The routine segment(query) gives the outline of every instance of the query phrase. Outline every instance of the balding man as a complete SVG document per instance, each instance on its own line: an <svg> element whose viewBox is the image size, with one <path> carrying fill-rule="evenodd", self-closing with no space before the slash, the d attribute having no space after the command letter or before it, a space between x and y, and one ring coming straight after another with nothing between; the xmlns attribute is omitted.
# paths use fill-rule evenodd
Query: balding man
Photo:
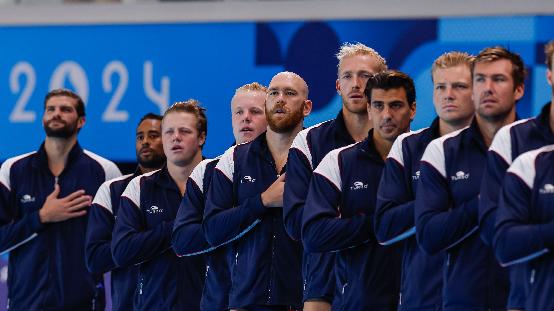
<svg viewBox="0 0 554 311"><path fill-rule="evenodd" d="M227 150L217 165L207 196L204 221L204 227L207 239L211 245L216 246L235 241L235 249L229 307L233 309L260 310L292 310L301 308L302 295L301 266L301 245L290 238L285 231L282 218L283 194L285 178L285 166L289 149L295 136L302 130L304 117L311 111L312 104L308 97L308 88L305 81L293 72L281 72L274 76L269 85L266 102L266 117L269 125L267 131L249 143L234 146Z"/></svg>

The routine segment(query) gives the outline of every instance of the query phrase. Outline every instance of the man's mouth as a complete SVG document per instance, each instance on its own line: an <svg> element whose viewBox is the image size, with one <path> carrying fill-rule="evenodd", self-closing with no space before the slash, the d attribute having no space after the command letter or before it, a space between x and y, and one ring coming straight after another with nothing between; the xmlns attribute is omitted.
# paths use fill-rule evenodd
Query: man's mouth
<svg viewBox="0 0 554 311"><path fill-rule="evenodd" d="M145 155L150 154L154 151L153 150L149 148L145 148L140 150L140 154Z"/></svg>
<svg viewBox="0 0 554 311"><path fill-rule="evenodd" d="M362 99L365 97L362 94L358 93L351 93L350 95L349 93L349 98L354 99Z"/></svg>
<svg viewBox="0 0 554 311"><path fill-rule="evenodd" d="M484 104L493 104L499 102L496 99L492 98L485 98L481 101L483 105Z"/></svg>
<svg viewBox="0 0 554 311"><path fill-rule="evenodd" d="M245 127L241 129L240 128L240 132L244 133L248 132L252 132L253 130L253 129L249 127Z"/></svg>
<svg viewBox="0 0 554 311"><path fill-rule="evenodd" d="M274 110L274 114L285 114L286 112L287 111L283 108L277 108Z"/></svg>

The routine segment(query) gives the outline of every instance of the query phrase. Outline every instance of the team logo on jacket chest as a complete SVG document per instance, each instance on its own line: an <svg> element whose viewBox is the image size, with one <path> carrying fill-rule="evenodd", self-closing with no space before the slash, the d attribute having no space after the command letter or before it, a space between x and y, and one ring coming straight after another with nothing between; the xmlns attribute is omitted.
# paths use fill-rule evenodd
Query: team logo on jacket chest
<svg viewBox="0 0 554 311"><path fill-rule="evenodd" d="M420 176L420 171L418 171L420 170L416 171L414 175L412 175L412 180L415 181L419 180Z"/></svg>
<svg viewBox="0 0 554 311"><path fill-rule="evenodd" d="M163 213L164 210L163 209L158 207L154 205L152 206L151 207L146 209L146 212L150 214L158 214Z"/></svg>
<svg viewBox="0 0 554 311"><path fill-rule="evenodd" d="M554 194L554 185L550 184L545 184L540 190L539 188L539 193L542 194Z"/></svg>
<svg viewBox="0 0 554 311"><path fill-rule="evenodd" d="M30 196L32 195L26 194L22 196L20 200L21 203L28 203L35 202L35 197Z"/></svg>
<svg viewBox="0 0 554 311"><path fill-rule="evenodd" d="M243 183L253 183L257 180L256 179L248 175L247 175L243 177L240 182Z"/></svg>
<svg viewBox="0 0 554 311"><path fill-rule="evenodd" d="M368 184L364 184L363 182L359 181L355 181L351 187L350 186L350 190L355 190L366 189L368 188Z"/></svg>
<svg viewBox="0 0 554 311"><path fill-rule="evenodd" d="M451 176L451 180L453 181L464 180L469 179L470 174L468 172L467 174L462 171L458 171L455 175L456 176Z"/></svg>

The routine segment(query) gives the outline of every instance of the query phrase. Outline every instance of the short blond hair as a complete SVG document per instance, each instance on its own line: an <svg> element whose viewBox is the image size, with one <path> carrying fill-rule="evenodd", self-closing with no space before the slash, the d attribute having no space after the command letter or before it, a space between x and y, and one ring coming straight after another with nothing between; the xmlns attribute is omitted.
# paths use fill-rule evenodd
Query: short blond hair
<svg viewBox="0 0 554 311"><path fill-rule="evenodd" d="M197 122L196 126L199 136L203 133L207 136L208 127L206 113L205 114L206 109L202 107L200 102L195 99L187 99L189 100L176 102L171 106L164 112L162 120L162 124L168 114L178 112L188 113L193 115L197 118Z"/></svg>
<svg viewBox="0 0 554 311"><path fill-rule="evenodd" d="M545 55L546 59L545 62L548 68L546 69L552 70L552 58L554 54L554 40L552 40L546 44L544 49L545 51Z"/></svg>
<svg viewBox="0 0 554 311"><path fill-rule="evenodd" d="M466 52L455 51L451 51L443 54L436 59L433 63L431 71L431 77L434 82L433 76L437 69L443 69L455 67L461 65L466 65L471 71L472 65L476 57Z"/></svg>
<svg viewBox="0 0 554 311"><path fill-rule="evenodd" d="M254 91L258 91L266 93L267 91L267 87L257 82L253 82L251 83L250 83L243 85L235 90L235 95L240 92L247 92Z"/></svg>
<svg viewBox="0 0 554 311"><path fill-rule="evenodd" d="M355 43L349 43L347 42L342 45L336 55L336 57L339 61L337 66L339 69L343 59L347 57L361 55L368 55L372 57L377 61L378 67L378 73L387 70L388 68L386 61L377 51L359 42Z"/></svg>

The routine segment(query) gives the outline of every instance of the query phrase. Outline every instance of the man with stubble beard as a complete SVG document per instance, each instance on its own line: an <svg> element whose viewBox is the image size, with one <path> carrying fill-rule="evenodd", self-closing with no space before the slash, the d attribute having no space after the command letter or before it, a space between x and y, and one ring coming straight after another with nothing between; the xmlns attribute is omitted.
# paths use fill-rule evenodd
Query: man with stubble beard
<svg viewBox="0 0 554 311"><path fill-rule="evenodd" d="M336 89L342 100L342 108L334 119L326 121L303 130L297 135L290 149L287 162L287 182L285 186L283 203L284 219L285 227L289 236L295 240L301 241L301 219L309 184L315 168L327 153L334 149L355 143L364 139L372 125L367 113L367 99L364 94L365 85L372 74L385 70L387 66L385 60L374 50L360 43L352 44L347 42L340 49L336 56L338 60L338 67L336 85ZM303 298L305 311L319 311L330 310L334 295L335 286L334 269L335 253L313 253L303 252L303 281L304 285Z"/></svg>
<svg viewBox="0 0 554 311"><path fill-rule="evenodd" d="M58 89L48 92L44 101L43 125L46 135L44 142L37 151L6 160L0 169L0 250L4 253L9 252L8 299L8 309L16 310L104 310L103 275L87 272L84 257L84 246L87 223L87 209L91 203L92 197L103 182L121 175L115 164L81 147L76 137L85 124L85 107L81 98L71 90Z"/></svg>
<svg viewBox="0 0 554 311"><path fill-rule="evenodd" d="M415 210L416 235L420 246L428 253L434 254L445 250L446 260L444 267L443 292L443 310L506 310L509 284L507 270L500 267L493 254L492 249L485 244L482 237L487 231L487 220L479 216L480 185L484 174L488 148L500 128L515 121L516 117L516 103L524 94L525 67L523 61L519 55L502 47L490 47L482 50L476 57L472 67L472 96L475 108L475 117L469 126L431 141L423 154L420 169L420 177L416 195Z"/></svg>
<svg viewBox="0 0 554 311"><path fill-rule="evenodd" d="M300 76L291 72L281 72L274 76L269 84L265 106L268 125L268 130L249 143L231 147L224 154L216 167L207 197L204 221L204 228L208 242L213 246L217 246L234 241L234 248L232 282L229 299L229 307L233 309L254 310L293 310L301 308L302 294L302 287L300 267L301 245L289 238L284 229L282 217L283 193L285 178L285 166L289 148L296 134L302 129L304 117L310 113L312 104L308 97L308 86Z"/></svg>
<svg viewBox="0 0 554 311"><path fill-rule="evenodd" d="M137 283L138 267L134 265L124 267L116 265L113 260L110 247L112 235L121 195L130 181L137 176L159 169L164 165L166 159L163 151L161 135L161 125L162 117L152 113L148 113L141 118L136 129L135 149L138 165L134 173L122 176L103 183L95 196L90 209L85 246L85 252L87 268L92 273L102 274L111 271L111 288L112 310L130 310L133 306L133 298Z"/></svg>

